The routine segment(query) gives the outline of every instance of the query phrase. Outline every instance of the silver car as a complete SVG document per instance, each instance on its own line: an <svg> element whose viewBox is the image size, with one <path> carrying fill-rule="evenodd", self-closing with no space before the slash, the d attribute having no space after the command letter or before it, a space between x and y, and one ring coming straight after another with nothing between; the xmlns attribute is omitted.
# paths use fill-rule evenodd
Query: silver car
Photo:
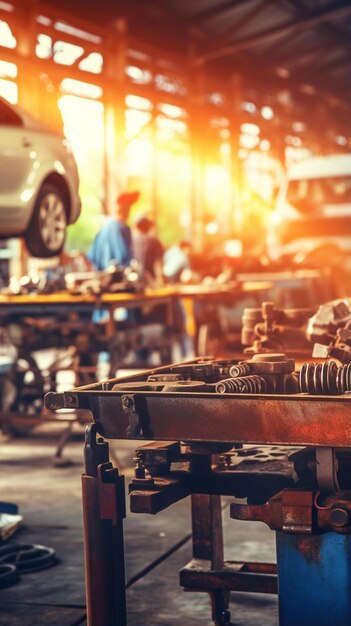
<svg viewBox="0 0 351 626"><path fill-rule="evenodd" d="M0 97L0 238L23 236L29 251L33 256L50 257L58 254L63 248L67 225L75 222L80 214L81 204L78 192L79 180L77 168L69 143L62 135L56 134L18 108L11 105Z"/></svg>

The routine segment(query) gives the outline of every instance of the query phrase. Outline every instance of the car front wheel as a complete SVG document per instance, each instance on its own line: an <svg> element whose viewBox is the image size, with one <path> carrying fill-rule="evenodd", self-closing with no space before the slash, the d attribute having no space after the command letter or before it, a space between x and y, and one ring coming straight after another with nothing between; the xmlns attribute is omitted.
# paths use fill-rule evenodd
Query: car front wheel
<svg viewBox="0 0 351 626"><path fill-rule="evenodd" d="M67 223L67 210L64 197L60 189L50 184L44 184L39 193L31 221L25 236L26 244L31 255L38 257L51 257L60 253L63 247L65 239Z"/></svg>

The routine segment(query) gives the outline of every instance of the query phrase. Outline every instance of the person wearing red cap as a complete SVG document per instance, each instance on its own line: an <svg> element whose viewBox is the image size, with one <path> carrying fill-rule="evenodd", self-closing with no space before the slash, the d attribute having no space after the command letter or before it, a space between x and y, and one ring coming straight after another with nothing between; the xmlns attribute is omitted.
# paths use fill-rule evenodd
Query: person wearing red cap
<svg viewBox="0 0 351 626"><path fill-rule="evenodd" d="M100 230L96 235L92 245L87 256L97 270L105 270L112 262L123 267L128 266L132 257L132 243L131 230L127 223L131 206L139 199L140 192L121 193L116 199L117 207L116 214L107 219Z"/></svg>

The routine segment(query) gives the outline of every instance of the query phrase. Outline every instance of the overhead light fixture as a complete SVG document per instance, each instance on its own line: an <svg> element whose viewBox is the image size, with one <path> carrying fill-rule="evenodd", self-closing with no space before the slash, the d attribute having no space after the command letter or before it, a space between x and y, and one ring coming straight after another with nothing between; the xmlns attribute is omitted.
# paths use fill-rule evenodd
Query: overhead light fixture
<svg viewBox="0 0 351 626"><path fill-rule="evenodd" d="M272 108L269 106L266 105L261 108L261 114L264 119L270 121L268 120L272 120L274 116L274 112Z"/></svg>
<svg viewBox="0 0 351 626"><path fill-rule="evenodd" d="M255 135L253 136L259 135L260 131L260 127L256 124L250 123L242 123L240 127L240 131L245 134L250 135Z"/></svg>
<svg viewBox="0 0 351 626"><path fill-rule="evenodd" d="M275 69L276 76L277 75L281 78L285 79L289 78L290 74L290 72L287 68L283 67L279 67Z"/></svg>

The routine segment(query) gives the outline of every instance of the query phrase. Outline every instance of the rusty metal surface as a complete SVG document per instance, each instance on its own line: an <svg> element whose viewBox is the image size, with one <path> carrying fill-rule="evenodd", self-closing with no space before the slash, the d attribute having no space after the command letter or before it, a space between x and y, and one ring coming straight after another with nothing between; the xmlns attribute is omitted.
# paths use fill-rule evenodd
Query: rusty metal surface
<svg viewBox="0 0 351 626"><path fill-rule="evenodd" d="M232 393L222 394L194 391L170 392L166 391L123 389L121 383L135 381L145 382L150 375L166 374L180 370L178 365L164 367L130 376L85 386L62 393L49 393L46 397L46 406L52 410L64 408L90 410L99 430L105 437L113 439L147 439L198 442L202 441L221 442L237 442L241 443L302 445L346 448L351 447L351 393L335 396L316 396L302 393L280 394L262 394ZM186 367L198 366L200 359L187 363ZM206 366L206 359L202 359L202 367Z"/></svg>
<svg viewBox="0 0 351 626"><path fill-rule="evenodd" d="M199 559L193 559L188 565L180 570L180 584L186 588L191 590L212 589L232 591L240 591L258 593L277 594L277 588L276 565L267 563L245 563L228 561L224 562L223 567L218 570L211 569L211 565L210 561Z"/></svg>
<svg viewBox="0 0 351 626"><path fill-rule="evenodd" d="M139 436L130 436L130 418L122 405L123 393L101 390L101 384L55 395L60 398L48 398L47 405L50 409L61 408L80 408L90 410L102 434L108 438L124 439L133 438L164 440L215 441L303 445L343 447L351 447L351 397L346 396L334 397L313 397L301 394L293 396L275 395L256 395L246 396L237 394L215 395L204 393L191 395L184 393L161 394L156 392L133 393L141 428Z"/></svg>

